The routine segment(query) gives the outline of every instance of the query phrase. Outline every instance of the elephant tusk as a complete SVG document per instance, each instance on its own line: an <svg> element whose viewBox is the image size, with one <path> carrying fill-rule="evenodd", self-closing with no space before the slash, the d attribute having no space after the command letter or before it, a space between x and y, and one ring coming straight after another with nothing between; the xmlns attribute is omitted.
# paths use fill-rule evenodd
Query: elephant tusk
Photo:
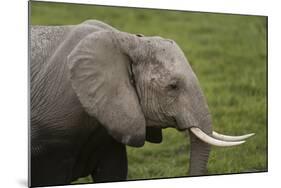
<svg viewBox="0 0 281 188"><path fill-rule="evenodd" d="M212 145L222 147L233 146L243 144L245 141L228 142L226 141L218 140L209 136L200 129L195 127L191 127L193 128L190 128L190 131L201 140L206 143Z"/></svg>
<svg viewBox="0 0 281 188"><path fill-rule="evenodd" d="M232 136L220 134L214 131L213 132L212 134L213 138L218 139L224 141L241 141L250 137L254 135L255 135L255 133L245 134L247 135L236 136Z"/></svg>

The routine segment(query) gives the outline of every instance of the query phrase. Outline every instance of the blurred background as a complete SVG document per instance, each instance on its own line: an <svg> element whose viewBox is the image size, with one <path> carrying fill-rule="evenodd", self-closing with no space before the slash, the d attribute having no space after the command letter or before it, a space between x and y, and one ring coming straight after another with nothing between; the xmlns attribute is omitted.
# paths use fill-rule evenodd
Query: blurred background
<svg viewBox="0 0 281 188"><path fill-rule="evenodd" d="M32 25L57 25L78 24L88 19L96 19L104 22L122 31L133 33L139 33L149 36L155 35L175 40L184 52L199 80L209 106L212 116L214 130L226 134L239 135L253 132L257 134L241 146L228 148L219 148L213 147L210 157L208 167L209 174L222 174L267 171L267 18L262 16L252 16L193 12L112 7L72 4L38 2L31 2L31 15L30 20ZM129 164L129 170L128 179L145 179L187 176L189 161L189 144L185 135L173 129L165 129L162 144L154 144L146 143L144 147L140 148L127 147ZM90 177L80 178L76 183L92 181Z"/></svg>

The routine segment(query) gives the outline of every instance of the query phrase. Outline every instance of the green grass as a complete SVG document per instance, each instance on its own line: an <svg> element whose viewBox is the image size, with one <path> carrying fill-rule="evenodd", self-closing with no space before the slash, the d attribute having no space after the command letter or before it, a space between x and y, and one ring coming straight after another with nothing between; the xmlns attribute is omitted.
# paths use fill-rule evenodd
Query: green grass
<svg viewBox="0 0 281 188"><path fill-rule="evenodd" d="M175 40L185 53L199 80L208 102L213 119L214 129L222 133L237 135L253 132L257 134L241 146L229 148L219 148L213 147L208 166L209 174L216 174L263 171L267 171L267 78L267 63L266 32L267 22L266 17L184 12L120 8L96 6L74 5L46 3L38 3L32 2L31 24L36 25L54 25L77 24L87 19L97 19L105 22L123 31L134 33L141 33L145 35L157 35ZM141 148L127 147L129 162L129 179L143 179L182 176L187 176L189 155L189 143L184 135L172 129L165 129L163 144L153 144L147 143ZM81 179L77 182L91 181L91 179Z"/></svg>

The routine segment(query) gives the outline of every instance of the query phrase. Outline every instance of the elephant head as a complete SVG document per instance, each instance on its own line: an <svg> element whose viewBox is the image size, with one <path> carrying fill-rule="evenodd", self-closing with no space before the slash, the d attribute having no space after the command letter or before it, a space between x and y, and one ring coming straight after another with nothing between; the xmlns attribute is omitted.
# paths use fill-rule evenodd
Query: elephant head
<svg viewBox="0 0 281 188"><path fill-rule="evenodd" d="M157 130L162 128L173 127L180 131L189 132L191 144L190 169L190 175L198 175L206 173L206 168L211 145L222 146L229 146L241 144L243 139L248 138L251 134L236 137L221 135L212 131L212 126L210 113L208 109L207 103L200 88L197 78L187 60L184 54L175 42L171 40L164 39L160 37L146 37L142 35L135 35L123 32L115 31L100 31L86 36L79 42L69 55L67 60L72 86L86 112L92 116L96 117L100 123L104 125L109 133L117 140L128 145L138 147L143 146L146 139L146 129L151 128Z"/></svg>

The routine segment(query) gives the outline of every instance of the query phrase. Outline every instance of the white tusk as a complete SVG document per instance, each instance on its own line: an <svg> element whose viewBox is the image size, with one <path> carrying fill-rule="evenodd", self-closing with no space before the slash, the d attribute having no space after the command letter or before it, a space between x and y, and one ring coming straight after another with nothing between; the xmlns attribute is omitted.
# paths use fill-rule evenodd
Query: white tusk
<svg viewBox="0 0 281 188"><path fill-rule="evenodd" d="M217 139L224 141L240 141L248 138L254 135L255 133L248 134L240 136L232 136L220 134L214 131L213 130L212 136Z"/></svg>
<svg viewBox="0 0 281 188"><path fill-rule="evenodd" d="M200 129L195 127L191 127L193 128L190 128L191 132L201 140L206 143L212 145L222 147L232 146L239 145L245 142L246 141L241 141L231 142L223 141L215 139L209 136Z"/></svg>

